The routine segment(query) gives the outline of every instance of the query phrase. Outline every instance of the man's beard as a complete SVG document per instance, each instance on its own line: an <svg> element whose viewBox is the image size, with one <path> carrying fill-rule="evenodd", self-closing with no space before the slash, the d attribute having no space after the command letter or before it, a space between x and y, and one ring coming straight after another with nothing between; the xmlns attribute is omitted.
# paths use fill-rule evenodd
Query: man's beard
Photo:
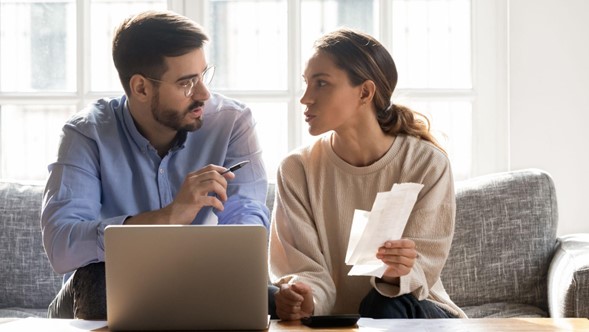
<svg viewBox="0 0 589 332"><path fill-rule="evenodd" d="M151 110L155 120L159 123L176 131L197 131L202 125L202 116L193 123L182 125L182 120L195 108L203 106L205 104L200 101L194 101L183 113L173 109L160 109L159 96L159 91L153 97Z"/></svg>

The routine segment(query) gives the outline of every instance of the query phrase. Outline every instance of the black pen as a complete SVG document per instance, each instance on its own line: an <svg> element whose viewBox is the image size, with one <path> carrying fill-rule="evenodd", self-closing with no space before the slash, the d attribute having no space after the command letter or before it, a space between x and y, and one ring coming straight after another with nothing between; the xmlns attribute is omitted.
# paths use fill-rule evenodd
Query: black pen
<svg viewBox="0 0 589 332"><path fill-rule="evenodd" d="M244 160L230 167L224 171L220 173L221 175L225 174L229 172L234 172L239 169L241 168L250 162L250 160Z"/></svg>

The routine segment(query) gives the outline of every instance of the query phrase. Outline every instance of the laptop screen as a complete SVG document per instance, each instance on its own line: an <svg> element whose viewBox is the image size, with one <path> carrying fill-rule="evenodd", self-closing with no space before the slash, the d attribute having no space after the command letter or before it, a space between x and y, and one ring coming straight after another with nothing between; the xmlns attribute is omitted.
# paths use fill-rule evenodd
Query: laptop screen
<svg viewBox="0 0 589 332"><path fill-rule="evenodd" d="M115 330L224 330L248 330L265 329L268 325L267 231L263 226L243 225L140 225L124 225L120 226L108 226L105 231L105 256L107 299L107 316L109 328Z"/></svg>

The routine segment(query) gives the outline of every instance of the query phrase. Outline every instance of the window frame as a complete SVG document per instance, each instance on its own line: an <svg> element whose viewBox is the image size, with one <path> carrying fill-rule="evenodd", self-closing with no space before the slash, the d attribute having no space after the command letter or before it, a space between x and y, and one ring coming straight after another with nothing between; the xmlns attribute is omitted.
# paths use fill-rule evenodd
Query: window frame
<svg viewBox="0 0 589 332"><path fill-rule="evenodd" d="M487 1L483 0L471 0L471 43L472 89L396 89L395 95L403 95L404 98L419 101L468 101L472 103L472 126L471 177L509 169L509 131L508 82L507 77L508 69L507 44L508 0ZM303 115L300 110L299 99L303 92L300 88L302 84L301 51L300 39L301 29L301 0L287 0L288 12L288 54L292 55L288 60L288 82L286 91L253 91L217 90L220 92L246 102L284 102L288 104L288 151L298 147L302 143ZM393 8L392 2L388 0L379 0L379 39L388 49L392 51L392 24L391 20ZM173 0L182 6L185 15L204 25L208 25L207 1L191 1Z"/></svg>
<svg viewBox="0 0 589 332"><path fill-rule="evenodd" d="M472 102L472 156L470 177L509 169L509 118L508 99L509 95L508 68L508 0L488 1L484 0L471 0L471 31L472 89L399 89L394 93L401 94L408 99L437 101L442 100L466 100ZM231 91L217 90L220 92L248 103L253 102L282 102L288 105L287 119L288 123L288 151L298 147L303 141L302 135L304 122L299 102L302 92L301 44L301 0L287 0L288 12L288 54L293 55L288 58L288 76L287 89L282 91ZM108 96L119 96L123 91L106 91L94 92L90 90L90 6L90 1L76 0L77 57L77 73L76 92L71 93L21 92L0 93L0 104L26 105L30 104L75 105L78 110L94 100ZM207 26L207 1L168 0L167 4L169 9L189 17L204 26ZM392 49L392 3L388 0L379 0L379 30L380 40L387 48Z"/></svg>

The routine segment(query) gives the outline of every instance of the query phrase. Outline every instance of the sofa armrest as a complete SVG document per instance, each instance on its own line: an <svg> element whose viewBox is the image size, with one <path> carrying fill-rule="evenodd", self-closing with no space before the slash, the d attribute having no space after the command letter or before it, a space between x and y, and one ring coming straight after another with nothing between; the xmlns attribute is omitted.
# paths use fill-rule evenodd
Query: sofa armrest
<svg viewBox="0 0 589 332"><path fill-rule="evenodd" d="M550 316L554 318L571 317L580 317L589 318L589 233L575 234L558 237L556 249L548 272L548 300Z"/></svg>

